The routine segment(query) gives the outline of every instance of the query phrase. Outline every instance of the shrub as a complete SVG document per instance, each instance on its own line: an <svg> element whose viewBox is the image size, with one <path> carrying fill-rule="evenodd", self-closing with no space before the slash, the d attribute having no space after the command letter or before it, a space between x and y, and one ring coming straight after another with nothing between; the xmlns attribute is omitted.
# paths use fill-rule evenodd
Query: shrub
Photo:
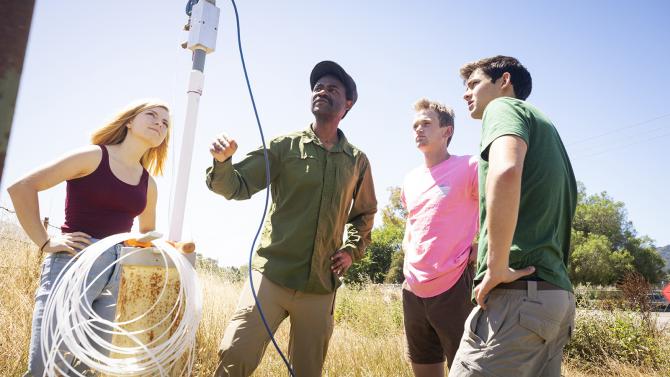
<svg viewBox="0 0 670 377"><path fill-rule="evenodd" d="M660 370L670 367L669 347L666 337L649 327L642 319L638 313L615 310L610 312L594 310L579 310L577 314L575 327L571 341L566 348L565 357L586 368L598 368L612 359L624 363Z"/></svg>

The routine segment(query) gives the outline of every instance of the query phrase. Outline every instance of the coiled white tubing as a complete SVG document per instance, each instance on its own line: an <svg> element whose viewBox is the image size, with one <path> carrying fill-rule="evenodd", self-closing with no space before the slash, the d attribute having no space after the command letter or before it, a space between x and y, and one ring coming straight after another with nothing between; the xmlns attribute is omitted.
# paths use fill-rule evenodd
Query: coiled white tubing
<svg viewBox="0 0 670 377"><path fill-rule="evenodd" d="M105 238L88 247L69 262L57 279L59 283L54 286L45 306L40 336L42 345L41 352L45 367L44 376L72 375L85 376L70 365L73 357L99 373L121 376L167 376L184 353L188 352L187 360L178 375L189 376L193 366L197 328L202 316L202 289L195 270L188 260L172 246L162 239L152 241L161 254L166 268L170 258L179 275L180 287L177 300L169 313L160 321L150 328L139 331L126 331L122 326L139 320L149 314L156 304L137 317L125 322L116 323L99 317L93 310L85 292L98 276L86 279L94 263L106 250L120 242L141 237L141 233L122 233ZM94 330L105 333L123 335L137 344L131 347L118 347L100 337ZM150 330L166 321L173 321L163 333L155 336L154 341L143 345L136 335ZM118 259L103 270L102 274L113 268L123 259L136 252L132 252ZM167 286L168 271L165 267L164 285L157 302L159 302ZM123 358L109 358L112 352L123 355ZM181 319L175 329L174 323L179 317L176 313L181 313ZM167 331L174 331L171 336Z"/></svg>

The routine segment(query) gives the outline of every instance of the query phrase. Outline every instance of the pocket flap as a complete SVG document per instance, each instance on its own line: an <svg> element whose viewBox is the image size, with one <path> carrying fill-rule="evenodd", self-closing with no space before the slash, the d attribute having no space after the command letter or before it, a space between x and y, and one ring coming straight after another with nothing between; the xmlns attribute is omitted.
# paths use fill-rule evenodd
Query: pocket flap
<svg viewBox="0 0 670 377"><path fill-rule="evenodd" d="M519 324L523 327L535 333L546 341L552 340L558 336L560 329L560 324L553 320L540 316L536 313L521 311L520 314Z"/></svg>

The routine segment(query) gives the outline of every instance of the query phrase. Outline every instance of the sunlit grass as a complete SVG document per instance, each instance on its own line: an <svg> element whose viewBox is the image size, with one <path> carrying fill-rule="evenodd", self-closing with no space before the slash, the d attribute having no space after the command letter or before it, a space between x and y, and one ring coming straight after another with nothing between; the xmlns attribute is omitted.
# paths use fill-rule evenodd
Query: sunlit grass
<svg viewBox="0 0 670 377"><path fill-rule="evenodd" d="M344 287L338 291L335 315L336 324L326 361L323 375L331 377L356 376L411 376L411 369L404 357L404 338L402 322L402 308L399 288L387 288L371 285L359 287ZM34 294L40 270L40 260L35 246L12 223L0 222L0 283L4 289L0 290L0 376L21 376L26 368ZM194 376L211 376L216 366L218 346L226 326L235 308L242 283L229 281L208 271L199 271L203 287L205 300L203 318L197 336L197 350ZM647 367L634 366L606 358L600 360L596 365L584 364L582 360L569 360L564 363L564 375L577 377L596 376L670 376L669 370L654 371ZM286 370L280 358L270 344L263 360L253 376L287 376ZM289 326L286 320L277 333L278 341L283 350L287 349Z"/></svg>

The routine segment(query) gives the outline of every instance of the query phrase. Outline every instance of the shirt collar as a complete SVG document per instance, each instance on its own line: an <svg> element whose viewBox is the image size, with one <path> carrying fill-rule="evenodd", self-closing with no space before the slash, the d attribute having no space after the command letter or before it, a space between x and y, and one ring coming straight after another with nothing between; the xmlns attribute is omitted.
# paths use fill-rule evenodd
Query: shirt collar
<svg viewBox="0 0 670 377"><path fill-rule="evenodd" d="M347 154L352 157L354 156L353 147L348 141L345 135L342 130L338 128L337 130L338 138L338 142L331 150L331 152L339 152L343 151ZM312 128L312 124L310 124L304 132L300 142L305 143L313 142L318 145L322 146L322 144L315 133Z"/></svg>

